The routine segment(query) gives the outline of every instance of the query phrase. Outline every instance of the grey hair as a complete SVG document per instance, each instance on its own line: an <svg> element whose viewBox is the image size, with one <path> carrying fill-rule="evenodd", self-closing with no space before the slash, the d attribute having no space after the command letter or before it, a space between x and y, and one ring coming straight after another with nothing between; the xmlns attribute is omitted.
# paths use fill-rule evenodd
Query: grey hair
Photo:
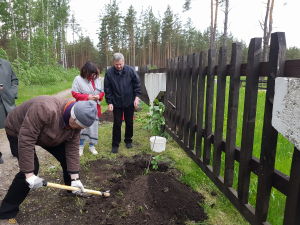
<svg viewBox="0 0 300 225"><path fill-rule="evenodd" d="M123 60L124 62L124 55L121 53L114 53L113 56L113 61L118 61Z"/></svg>

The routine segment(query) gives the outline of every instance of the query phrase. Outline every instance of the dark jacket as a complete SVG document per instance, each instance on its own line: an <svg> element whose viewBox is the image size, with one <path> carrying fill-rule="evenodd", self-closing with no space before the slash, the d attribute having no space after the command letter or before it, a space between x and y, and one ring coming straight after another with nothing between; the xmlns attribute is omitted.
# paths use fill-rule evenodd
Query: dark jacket
<svg viewBox="0 0 300 225"><path fill-rule="evenodd" d="M8 135L18 137L18 143L19 165L21 171L26 173L34 171L34 153L35 145L38 145L44 148L53 147L64 144L65 148L65 155L67 163L67 170L71 173L77 173L79 170L79 142L80 130L67 128L63 120L63 114L64 108L68 100L49 96L39 96L25 102L17 107L8 114L5 124L5 128Z"/></svg>
<svg viewBox="0 0 300 225"><path fill-rule="evenodd" d="M134 69L128 66L129 65L124 65L123 70L119 71L114 68L113 66L106 71L104 82L104 88L105 92L106 100L108 104L112 104L116 107L127 107L133 105L135 97L141 95L140 81L138 76Z"/></svg>
<svg viewBox="0 0 300 225"><path fill-rule="evenodd" d="M0 128L4 128L4 122L8 113L14 108L15 108L15 99L17 98L18 86L18 79L12 69L11 64L7 61L3 59L0 59L0 84L3 84L3 88L0 92Z"/></svg>

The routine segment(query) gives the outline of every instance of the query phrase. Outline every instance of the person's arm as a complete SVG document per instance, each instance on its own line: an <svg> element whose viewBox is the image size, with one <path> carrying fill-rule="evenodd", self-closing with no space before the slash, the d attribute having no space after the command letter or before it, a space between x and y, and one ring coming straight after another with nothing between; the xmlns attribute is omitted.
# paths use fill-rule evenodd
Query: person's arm
<svg viewBox="0 0 300 225"><path fill-rule="evenodd" d="M72 96L77 100L75 101L84 101L89 100L89 94L84 94L73 91L71 91Z"/></svg>
<svg viewBox="0 0 300 225"><path fill-rule="evenodd" d="M141 95L141 85L139 77L137 73L133 70L132 69L133 74L132 81L133 91L134 97L137 97Z"/></svg>
<svg viewBox="0 0 300 225"><path fill-rule="evenodd" d="M100 92L99 95L99 101L102 101L105 94L104 92Z"/></svg>
<svg viewBox="0 0 300 225"><path fill-rule="evenodd" d="M73 136L69 138L69 140L65 142L65 152L66 156L67 170L69 174L78 174L79 172L80 165L79 160L79 146L80 130L74 130L73 135Z"/></svg>
<svg viewBox="0 0 300 225"><path fill-rule="evenodd" d="M111 85L108 72L107 71L105 75L104 84L105 98L108 105L112 104L112 99L113 97Z"/></svg>
<svg viewBox="0 0 300 225"><path fill-rule="evenodd" d="M12 98L17 99L18 93L18 86L19 82L18 79L15 74L10 65L11 74L10 72L11 76L11 86L9 91L10 91Z"/></svg>

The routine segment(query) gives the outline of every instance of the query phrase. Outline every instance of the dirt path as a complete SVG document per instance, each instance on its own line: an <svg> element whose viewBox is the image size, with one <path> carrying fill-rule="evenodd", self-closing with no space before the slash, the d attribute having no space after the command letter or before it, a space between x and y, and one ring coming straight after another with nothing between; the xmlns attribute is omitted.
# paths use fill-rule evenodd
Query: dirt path
<svg viewBox="0 0 300 225"><path fill-rule="evenodd" d="M18 163L16 158L12 157L10 150L9 143L7 139L6 134L4 129L0 129L0 151L2 152L3 156L4 164L0 164L0 199L1 201L4 197L15 175L19 170ZM36 147L36 150L40 163L44 163L42 162L45 161L49 154L47 151L39 151L40 147ZM71 90L69 89L64 91L63 91L56 94L55 96L60 97L67 98L71 98L70 92Z"/></svg>

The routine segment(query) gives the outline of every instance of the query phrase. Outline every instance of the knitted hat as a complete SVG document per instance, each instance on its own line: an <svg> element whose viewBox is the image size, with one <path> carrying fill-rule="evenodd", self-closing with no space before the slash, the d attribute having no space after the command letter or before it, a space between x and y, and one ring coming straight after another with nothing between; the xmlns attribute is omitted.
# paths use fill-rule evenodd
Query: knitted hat
<svg viewBox="0 0 300 225"><path fill-rule="evenodd" d="M71 110L71 116L79 126L84 127L82 128L90 127L96 119L97 117L97 105L95 101L90 100L88 101L79 101L75 103Z"/></svg>

